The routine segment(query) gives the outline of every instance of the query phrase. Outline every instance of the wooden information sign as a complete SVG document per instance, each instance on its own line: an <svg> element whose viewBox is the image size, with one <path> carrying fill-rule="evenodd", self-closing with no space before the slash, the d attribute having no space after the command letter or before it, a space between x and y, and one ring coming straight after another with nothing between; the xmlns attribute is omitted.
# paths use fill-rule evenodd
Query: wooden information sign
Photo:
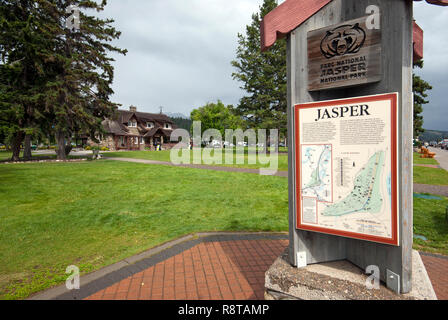
<svg viewBox="0 0 448 320"><path fill-rule="evenodd" d="M289 260L292 266L302 267L307 265L332 261L347 260L365 271L375 265L379 270L379 277L388 287L398 293L408 293L412 290L413 206L412 159L413 118L412 63L422 58L422 31L413 21L412 0L287 0L265 16L261 25L261 46L263 51L274 44L276 39L287 36L288 156L289 194ZM433 4L448 5L448 0L426 0Z"/></svg>
<svg viewBox="0 0 448 320"><path fill-rule="evenodd" d="M363 17L331 26L308 32L308 90L313 91L341 87L346 87L381 81L381 68L381 29L376 29L371 26L367 26L368 17Z"/></svg>

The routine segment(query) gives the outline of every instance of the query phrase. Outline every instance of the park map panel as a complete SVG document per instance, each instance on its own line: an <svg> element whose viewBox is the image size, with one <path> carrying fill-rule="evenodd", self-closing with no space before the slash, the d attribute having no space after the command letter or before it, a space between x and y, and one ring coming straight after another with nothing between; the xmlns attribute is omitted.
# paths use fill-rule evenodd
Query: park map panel
<svg viewBox="0 0 448 320"><path fill-rule="evenodd" d="M296 129L296 167L297 229L306 230L389 244L398 246L397 171L397 93L295 105Z"/></svg>

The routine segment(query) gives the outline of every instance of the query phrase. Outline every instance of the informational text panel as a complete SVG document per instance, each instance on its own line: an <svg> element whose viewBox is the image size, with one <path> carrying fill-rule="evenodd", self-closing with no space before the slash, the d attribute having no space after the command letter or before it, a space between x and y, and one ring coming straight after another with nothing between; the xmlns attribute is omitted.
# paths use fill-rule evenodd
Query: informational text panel
<svg viewBox="0 0 448 320"><path fill-rule="evenodd" d="M398 93L378 95L295 105L296 165L297 229L300 229L395 245L399 245L398 210L397 145L397 115Z"/></svg>

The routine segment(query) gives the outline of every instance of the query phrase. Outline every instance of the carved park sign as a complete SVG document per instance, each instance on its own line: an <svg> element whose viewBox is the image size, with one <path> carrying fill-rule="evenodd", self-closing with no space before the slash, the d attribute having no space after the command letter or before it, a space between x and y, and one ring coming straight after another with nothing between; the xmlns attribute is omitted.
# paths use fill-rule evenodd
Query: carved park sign
<svg viewBox="0 0 448 320"><path fill-rule="evenodd" d="M313 31L308 32L308 90L312 91L342 87L346 87L375 82L380 81L382 76L381 69L381 30L367 25L368 17L363 17Z"/></svg>

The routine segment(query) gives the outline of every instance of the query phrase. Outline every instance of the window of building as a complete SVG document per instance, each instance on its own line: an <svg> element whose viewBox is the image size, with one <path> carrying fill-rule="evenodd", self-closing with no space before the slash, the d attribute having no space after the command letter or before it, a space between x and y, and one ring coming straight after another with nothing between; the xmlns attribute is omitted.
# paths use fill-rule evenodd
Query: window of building
<svg viewBox="0 0 448 320"><path fill-rule="evenodd" d="M171 129L171 125L167 123L165 125L165 129Z"/></svg>
<svg viewBox="0 0 448 320"><path fill-rule="evenodd" d="M147 122L147 128L153 128L154 127L154 123L152 122Z"/></svg>
<svg viewBox="0 0 448 320"><path fill-rule="evenodd" d="M137 122L134 120L132 120L128 122L128 127L136 128L137 126Z"/></svg>

